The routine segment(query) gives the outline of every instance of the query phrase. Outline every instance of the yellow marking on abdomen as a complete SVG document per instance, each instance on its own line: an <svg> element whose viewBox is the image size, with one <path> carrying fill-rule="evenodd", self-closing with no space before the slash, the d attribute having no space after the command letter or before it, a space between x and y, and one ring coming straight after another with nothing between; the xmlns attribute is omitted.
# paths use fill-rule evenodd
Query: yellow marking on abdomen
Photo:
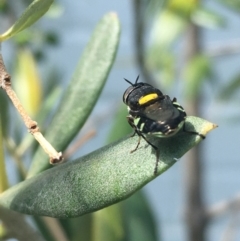
<svg viewBox="0 0 240 241"><path fill-rule="evenodd" d="M142 105L148 102L157 98L158 98L158 95L155 93L151 93L153 94L149 94L140 98L139 100L139 104Z"/></svg>

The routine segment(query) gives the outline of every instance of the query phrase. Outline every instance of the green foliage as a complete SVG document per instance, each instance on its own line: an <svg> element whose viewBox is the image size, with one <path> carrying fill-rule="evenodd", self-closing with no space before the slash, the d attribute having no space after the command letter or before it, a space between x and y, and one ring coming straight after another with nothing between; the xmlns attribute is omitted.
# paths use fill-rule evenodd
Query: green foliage
<svg viewBox="0 0 240 241"><path fill-rule="evenodd" d="M46 13L53 2L53 0L35 0L28 6L24 12L20 17L13 25L11 28L10 28L4 33L0 35L0 42L8 39L15 35L21 31L29 27L33 24Z"/></svg>
<svg viewBox="0 0 240 241"><path fill-rule="evenodd" d="M210 61L208 57L203 55L198 55L186 66L185 71L184 77L185 85L185 91L184 96L188 99L194 99L199 93L201 89L202 85L206 79L210 79L212 75L211 66Z"/></svg>
<svg viewBox="0 0 240 241"><path fill-rule="evenodd" d="M216 12L204 7L197 1L170 0L166 3L164 8L160 9L156 14L156 18L152 28L152 37L150 45L148 49L147 60L149 69L155 71L161 82L161 85L169 88L173 86L177 78L179 78L177 69L179 64L182 64L183 60L182 51L182 45L180 48L181 53L176 53L176 44L182 37L186 35L190 25L195 24L202 27L209 28L217 28L224 27L226 22L224 18ZM211 72L211 63L207 56L200 53L183 71L183 80L188 79L185 87L188 99L193 97L191 96L196 96L196 92L201 83L212 77ZM182 57L178 60L179 55ZM187 46L184 46L186 51Z"/></svg>
<svg viewBox="0 0 240 241"><path fill-rule="evenodd" d="M92 214L93 222L93 228L95 231L93 235L93 240L100 241L112 241L123 240L154 241L158 240L156 232L156 226L154 218L153 219L152 211L146 198L142 191L140 190L133 195L127 199L121 202L101 210Z"/></svg>
<svg viewBox="0 0 240 241"><path fill-rule="evenodd" d="M225 25L225 19L221 16L215 12L212 11L208 9L203 8L199 8L193 13L192 17L192 21L196 24L203 27L210 28L215 28L224 27Z"/></svg>
<svg viewBox="0 0 240 241"><path fill-rule="evenodd" d="M125 231L126 229L127 231L127 236L128 236L127 240L134 240L143 241L147 240L149 241L160 240L157 238L156 225L156 224L153 213L148 202L148 201L145 196L141 190L140 190L129 198L121 203L124 216Z"/></svg>
<svg viewBox="0 0 240 241"><path fill-rule="evenodd" d="M1 92L0 93L0 104L1 102L0 111L0 120L3 124L4 122L4 128L2 128L2 133L5 137L8 133L8 129L9 125L8 124L9 114L8 112L9 108L7 96L5 93Z"/></svg>
<svg viewBox="0 0 240 241"><path fill-rule="evenodd" d="M219 96L219 98L225 101L230 101L234 99L235 98L239 100L239 96L240 82L240 73L238 73L234 78L229 81L220 91Z"/></svg>
<svg viewBox="0 0 240 241"><path fill-rule="evenodd" d="M156 233L155 221L150 207L142 190L140 190L132 195L131 197L121 202L101 210L96 213L96 216L93 212L93 223L97 223L99 228L103 222L106 226L101 229L98 229L99 235L95 234L94 236L96 240L100 241L100 236L103 236L102 240L106 241L108 239L116 241L119 240L133 240L144 241L146 240L151 241L158 240ZM108 142L110 143L119 139L127 135L131 135L129 134L134 132L126 120L123 124L123 121L126 117L127 113L127 109L125 105L121 104L119 107L115 116L114 123L111 130L108 138ZM112 217L111 212L114 211L118 213L118 219L116 216ZM111 235L105 235L102 231L107 228L106 232L107 234L111 233Z"/></svg>
<svg viewBox="0 0 240 241"><path fill-rule="evenodd" d="M127 121L123 122L123 120L126 120L126 117L128 114L126 106L122 103L118 108L117 112L115 116L114 122L112 128L108 137L108 141L109 143L117 140L133 132L132 128L130 126Z"/></svg>
<svg viewBox="0 0 240 241"><path fill-rule="evenodd" d="M102 90L115 57L118 45L120 29L118 19L114 13L110 13L103 18L99 23L94 32L91 39L86 48L77 67L72 79L64 95L53 119L49 127L49 131L46 133L46 137L54 146L57 150L64 150L83 125L91 112ZM49 164L48 158L40 146L37 152L36 152L29 172L29 176L32 176L48 168Z"/></svg>
<svg viewBox="0 0 240 241"><path fill-rule="evenodd" d="M93 237L92 240L95 241L120 241L124 239L125 232L124 229L123 217L121 207L120 205L113 205L109 207L101 210L97 212L93 213L93 229L96 231L93 233Z"/></svg>
<svg viewBox="0 0 240 241"><path fill-rule="evenodd" d="M175 79L175 67L176 61L173 52L170 51L176 41L186 28L188 23L187 19L183 17L168 9L161 11L159 11L153 26L152 35L152 41L148 51L147 59L149 68L156 71L161 81L161 86L170 87L174 83Z"/></svg>
<svg viewBox="0 0 240 241"><path fill-rule="evenodd" d="M143 194L138 190L156 177L153 173L156 161L156 152L142 139L139 149L133 153L129 153L137 144L138 136L127 137L68 163L62 164L50 169L47 156L40 147L38 149L30 148L34 154L28 175L29 179L25 180L6 191L0 197L0 205L16 211L33 215L36 225L45 238L50 241L55 240L53 233L46 222L40 216L44 215L59 218L77 217L78 218L61 220L59 224L71 241L86 240L96 241L125 240L152 241L157 240L154 219L150 208ZM46 131L45 136L56 149L63 151L73 139L83 126L95 105L107 79L116 55L120 34L120 23L115 13L109 13L101 20L95 30L83 54L74 74ZM175 58L169 50L178 38L185 30L194 13L198 8L198 4L192 6L185 2L188 11L184 10L185 5L175 5L176 1L171 1L166 10L160 15L156 24L152 53L155 59L151 64L156 68L164 67L162 71L163 80L169 82L174 79ZM160 148L160 159L158 176L169 168L186 152L201 141L200 137L181 132L169 139L152 138L151 142ZM53 1L45 0L34 0L22 15L10 29L0 36L1 41L6 40L32 25L47 11ZM193 81L188 88L191 93L195 93L205 77L210 73L208 67L208 59L203 56L199 56L186 71L186 78ZM45 94L40 116L35 119L41 124L46 120L59 95L60 89L57 82L50 81L52 85ZM121 104L113 127L114 131L109 137L110 141L116 140L132 131L125 120L126 112L126 107ZM214 127L210 122L194 117L188 117L186 128L205 134ZM15 154L25 153L30 145L32 138L23 138L18 132L18 137L20 144L17 148ZM25 31L25 35L18 34L18 45L24 45L32 40L33 34ZM1 116L6 131L7 117L4 103L1 99ZM50 35L50 42L55 42L54 36ZM217 25L218 21L214 18L213 22ZM8 179L0 175L1 180ZM4 163L2 157L0 163Z"/></svg>
<svg viewBox="0 0 240 241"><path fill-rule="evenodd" d="M240 4L239 0L233 0L229 1L223 0L218 0L219 2L235 11L239 12L240 10Z"/></svg>
<svg viewBox="0 0 240 241"><path fill-rule="evenodd" d="M60 221L70 241L79 241L79 237L81 237L81 240L87 240L92 241L93 231L94 233L93 222L93 213L91 213L86 215L75 218L67 219L61 219Z"/></svg>
<svg viewBox="0 0 240 241"><path fill-rule="evenodd" d="M130 153L138 141L138 136L124 139L104 147L74 161L59 165L38 175L28 179L4 192L0 197L0 204L13 210L33 215L41 215L62 218L74 217L98 210L125 199L156 177L153 173L156 160L156 155L153 149L143 141L137 151ZM175 136L167 139L156 138L150 139L161 151L158 176L170 167L190 149L202 140L202 138L182 131L182 132ZM194 128L194 130L205 135L209 131L214 128L214 125L202 119L194 117L187 117L186 129L190 130Z"/></svg>
<svg viewBox="0 0 240 241"><path fill-rule="evenodd" d="M6 190L7 190L9 186L8 181L8 179L5 166L5 161L3 149L3 139L2 130L2 126L1 117L0 119L0 194Z"/></svg>

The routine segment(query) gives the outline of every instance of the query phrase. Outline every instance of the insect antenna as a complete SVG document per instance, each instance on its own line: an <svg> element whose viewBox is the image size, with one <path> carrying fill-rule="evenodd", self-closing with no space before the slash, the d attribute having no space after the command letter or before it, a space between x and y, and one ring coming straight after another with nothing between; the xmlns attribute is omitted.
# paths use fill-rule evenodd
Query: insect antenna
<svg viewBox="0 0 240 241"><path fill-rule="evenodd" d="M131 86L135 86L137 83L139 79L139 74L136 79L135 83L130 82L130 81L124 78L124 80L130 84Z"/></svg>
<svg viewBox="0 0 240 241"><path fill-rule="evenodd" d="M139 75L138 75L135 82L135 86L137 84L139 77Z"/></svg>
<svg viewBox="0 0 240 241"><path fill-rule="evenodd" d="M128 80L124 78L124 80L130 84L130 85L134 86L134 84Z"/></svg>

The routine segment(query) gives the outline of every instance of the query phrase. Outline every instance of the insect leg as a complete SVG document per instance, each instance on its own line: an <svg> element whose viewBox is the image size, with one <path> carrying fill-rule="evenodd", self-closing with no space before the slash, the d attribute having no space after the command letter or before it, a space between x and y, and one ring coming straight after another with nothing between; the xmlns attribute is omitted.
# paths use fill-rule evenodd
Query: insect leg
<svg viewBox="0 0 240 241"><path fill-rule="evenodd" d="M159 160L159 150L156 150L156 161L154 170L154 174L156 177L158 168Z"/></svg>
<svg viewBox="0 0 240 241"><path fill-rule="evenodd" d="M137 150L139 146L141 139L142 135L143 136L140 131L139 131L137 127L134 123L134 119L130 116L125 117L127 118L128 122L130 125L134 130L134 133L130 136L133 137L137 132L137 134L139 137L139 139L136 147L132 150L129 152L131 153Z"/></svg>
<svg viewBox="0 0 240 241"><path fill-rule="evenodd" d="M156 161L154 170L154 174L156 177L157 173L159 160L160 155L159 152L159 148L154 145L146 139L146 137L140 132L139 134L137 131L137 134L142 137L143 137L144 140L155 150L156 154ZM138 144L139 146L139 143Z"/></svg>
<svg viewBox="0 0 240 241"><path fill-rule="evenodd" d="M137 150L138 147L140 143L141 137L151 146L152 146L152 149L153 147L156 153L156 161L154 170L154 174L156 177L158 168L159 160L159 156L160 156L159 152L159 148L157 147L147 140L145 136L140 132L136 131L136 132L139 136L139 140L137 145L135 149L131 151L131 153Z"/></svg>
<svg viewBox="0 0 240 241"><path fill-rule="evenodd" d="M129 122L130 126L134 129L134 132L132 136L130 137L133 137L136 133L139 137L139 139L137 144L135 148L129 152L131 153L135 152L138 148L140 144L141 138L141 137L151 146L155 149L156 153L156 162L154 170L154 175L157 175L157 172L159 160L159 149L154 145L146 139L146 138L142 133L137 127L134 123L134 118L131 116L127 116L128 124Z"/></svg>

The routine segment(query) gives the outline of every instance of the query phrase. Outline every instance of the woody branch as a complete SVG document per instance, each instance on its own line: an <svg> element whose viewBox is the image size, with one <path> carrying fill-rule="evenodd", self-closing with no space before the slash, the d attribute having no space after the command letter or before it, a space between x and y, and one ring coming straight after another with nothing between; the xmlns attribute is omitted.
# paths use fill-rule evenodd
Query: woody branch
<svg viewBox="0 0 240 241"><path fill-rule="evenodd" d="M60 162L63 161L63 156L61 152L57 152L53 147L44 137L40 131L37 122L32 120L29 116L24 108L20 102L16 94L12 88L11 81L11 77L6 70L2 57L1 53L0 55L0 86L6 93L19 113L29 131L39 143L47 154L49 155L51 164L55 164Z"/></svg>

